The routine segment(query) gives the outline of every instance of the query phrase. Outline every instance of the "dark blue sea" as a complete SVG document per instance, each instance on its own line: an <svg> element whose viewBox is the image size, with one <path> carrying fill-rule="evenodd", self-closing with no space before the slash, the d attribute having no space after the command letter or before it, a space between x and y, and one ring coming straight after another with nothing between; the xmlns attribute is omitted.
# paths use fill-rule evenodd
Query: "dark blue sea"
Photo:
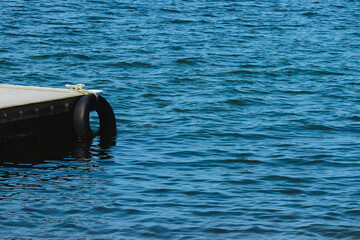
<svg viewBox="0 0 360 240"><path fill-rule="evenodd" d="M89 142L65 143L51 147L35 148L25 153L23 147L17 147L0 160L0 239L10 240L51 239L275 239L360 239L360 1L354 0L273 0L218 0L52 0L9 0L0 2L0 83L60 88L67 84L84 83L87 89L101 89L114 110L118 128L116 137L109 142L97 136ZM91 121L97 123L97 114L91 116Z"/></svg>

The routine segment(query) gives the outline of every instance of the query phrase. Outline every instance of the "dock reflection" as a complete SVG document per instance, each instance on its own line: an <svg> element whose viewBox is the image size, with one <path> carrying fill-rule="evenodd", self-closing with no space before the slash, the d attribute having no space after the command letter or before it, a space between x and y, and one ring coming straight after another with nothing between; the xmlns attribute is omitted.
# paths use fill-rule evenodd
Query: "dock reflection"
<svg viewBox="0 0 360 240"><path fill-rule="evenodd" d="M111 148L116 145L116 138L113 136L97 136L82 138L74 136L67 137L57 137L44 139L34 138L25 139L0 144L0 166L27 167L31 167L40 164L53 161L86 161L96 157L100 159L108 159L112 158L111 153Z"/></svg>

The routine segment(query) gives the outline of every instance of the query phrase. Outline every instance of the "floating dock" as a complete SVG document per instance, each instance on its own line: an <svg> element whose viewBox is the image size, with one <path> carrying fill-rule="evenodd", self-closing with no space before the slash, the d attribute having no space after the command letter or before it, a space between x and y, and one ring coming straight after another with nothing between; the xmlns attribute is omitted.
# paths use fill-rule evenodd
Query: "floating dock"
<svg viewBox="0 0 360 240"><path fill-rule="evenodd" d="M38 87L33 87L9 85L0 85L0 142L7 142L13 139L56 135L61 136L74 134L77 135L84 135L90 133L89 116L90 111L95 110L98 112L100 120L100 128L113 132L116 131L116 126L115 117L111 108L107 101L101 97L86 91L76 91L73 89L62 89ZM98 109L98 99L102 104L105 109Z"/></svg>

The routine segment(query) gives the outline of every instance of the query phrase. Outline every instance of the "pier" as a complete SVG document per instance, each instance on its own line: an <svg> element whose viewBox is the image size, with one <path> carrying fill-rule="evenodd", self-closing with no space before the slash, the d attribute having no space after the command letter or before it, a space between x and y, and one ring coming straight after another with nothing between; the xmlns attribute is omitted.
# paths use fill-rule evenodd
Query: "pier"
<svg viewBox="0 0 360 240"><path fill-rule="evenodd" d="M22 138L34 138L52 136L84 135L90 133L89 116L90 111L95 110L98 112L100 120L100 127L106 128L106 130L116 131L115 117L111 108L107 101L101 97L86 91L76 91L73 89L63 89L7 85L0 85L0 142L6 142ZM105 109L97 109L98 102L102 103L101 106Z"/></svg>

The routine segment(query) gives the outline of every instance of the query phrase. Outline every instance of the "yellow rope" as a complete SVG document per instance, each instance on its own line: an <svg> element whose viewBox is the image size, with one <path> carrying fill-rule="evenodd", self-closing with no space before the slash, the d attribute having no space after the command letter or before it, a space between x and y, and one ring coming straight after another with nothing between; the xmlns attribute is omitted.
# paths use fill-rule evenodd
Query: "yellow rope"
<svg viewBox="0 0 360 240"><path fill-rule="evenodd" d="M69 89L80 93L86 95L90 94L94 94L93 92L85 90L85 86L84 84L80 84L72 85L66 84L65 86L69 88Z"/></svg>

